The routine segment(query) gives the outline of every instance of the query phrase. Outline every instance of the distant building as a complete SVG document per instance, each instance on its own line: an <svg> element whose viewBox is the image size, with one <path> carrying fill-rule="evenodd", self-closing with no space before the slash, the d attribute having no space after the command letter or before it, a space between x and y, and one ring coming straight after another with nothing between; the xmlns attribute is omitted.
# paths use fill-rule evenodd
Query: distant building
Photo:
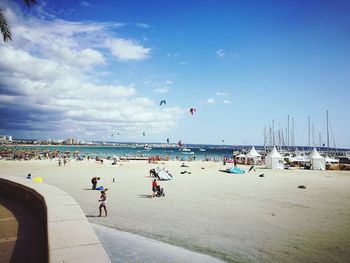
<svg viewBox="0 0 350 263"><path fill-rule="evenodd" d="M71 145L76 144L78 144L78 140L77 140L73 138L68 138L65 142L65 144Z"/></svg>
<svg viewBox="0 0 350 263"><path fill-rule="evenodd" d="M12 143L13 139L12 140L12 136L6 135L0 135L0 143L4 144L8 143Z"/></svg>

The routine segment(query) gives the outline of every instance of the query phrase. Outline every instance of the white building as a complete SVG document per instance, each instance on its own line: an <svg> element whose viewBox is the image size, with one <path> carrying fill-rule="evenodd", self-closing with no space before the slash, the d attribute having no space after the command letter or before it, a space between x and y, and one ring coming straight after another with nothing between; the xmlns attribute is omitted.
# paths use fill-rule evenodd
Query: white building
<svg viewBox="0 0 350 263"><path fill-rule="evenodd" d="M12 136L6 135L0 135L0 143L12 143Z"/></svg>

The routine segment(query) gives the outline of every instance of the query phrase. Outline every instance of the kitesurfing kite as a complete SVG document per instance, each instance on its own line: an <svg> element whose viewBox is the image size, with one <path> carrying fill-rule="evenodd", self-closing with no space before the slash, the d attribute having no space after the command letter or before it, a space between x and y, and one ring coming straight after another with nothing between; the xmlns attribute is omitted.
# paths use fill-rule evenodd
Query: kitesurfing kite
<svg viewBox="0 0 350 263"><path fill-rule="evenodd" d="M160 103L160 107L162 104L166 104L166 100L161 100Z"/></svg>
<svg viewBox="0 0 350 263"><path fill-rule="evenodd" d="M181 139L178 143L178 145L181 149L183 146L183 145L181 141Z"/></svg>
<svg viewBox="0 0 350 263"><path fill-rule="evenodd" d="M168 145L170 141L168 137L167 140Z"/></svg>
<svg viewBox="0 0 350 263"><path fill-rule="evenodd" d="M143 136L145 136L145 132L143 132Z"/></svg>
<svg viewBox="0 0 350 263"><path fill-rule="evenodd" d="M190 108L190 112L192 116L196 111L196 108Z"/></svg>

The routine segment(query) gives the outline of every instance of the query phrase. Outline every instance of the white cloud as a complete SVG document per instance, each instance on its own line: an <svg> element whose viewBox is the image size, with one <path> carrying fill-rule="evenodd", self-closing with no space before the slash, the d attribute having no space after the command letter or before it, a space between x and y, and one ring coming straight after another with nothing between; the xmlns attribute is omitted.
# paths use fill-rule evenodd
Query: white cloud
<svg viewBox="0 0 350 263"><path fill-rule="evenodd" d="M81 1L80 4L82 6L87 7L91 7L91 4L89 2L85 1Z"/></svg>
<svg viewBox="0 0 350 263"><path fill-rule="evenodd" d="M186 61L182 61L181 63L180 61L180 65L187 65L187 62Z"/></svg>
<svg viewBox="0 0 350 263"><path fill-rule="evenodd" d="M174 84L175 83L171 80L167 80L166 82L165 80L165 84L170 85Z"/></svg>
<svg viewBox="0 0 350 263"><path fill-rule="evenodd" d="M229 100L223 100L223 103L226 104L231 104L231 101Z"/></svg>
<svg viewBox="0 0 350 263"><path fill-rule="evenodd" d="M131 84L124 84L113 85L103 78L96 80L96 76L109 74L114 71L106 62L113 56L107 51L109 47L120 60L130 60L143 59L149 56L150 49L143 47L132 41L116 38L108 29L118 27L117 23L105 23L73 22L62 20L41 20L31 15L24 17L20 14L7 9L5 14L10 14L9 19L14 35L14 40L11 45L0 42L0 108L2 112L1 124L4 131L22 131L22 134L45 134L45 137L56 133L60 136L69 134L77 136L93 136L95 140L102 137L107 130L116 128L126 131L137 131L146 129L150 132L156 133L163 132L172 128L183 114L182 108L174 107L169 107L160 111L153 100L139 95L136 87ZM169 91L169 86L161 87L165 92ZM103 71L99 71L98 65L104 65ZM100 40L109 39L109 45ZM118 48L124 48L121 52Z"/></svg>
<svg viewBox="0 0 350 263"><path fill-rule="evenodd" d="M153 89L154 92L161 93L168 93L170 91L170 87L164 86L165 87L160 87Z"/></svg>
<svg viewBox="0 0 350 263"><path fill-rule="evenodd" d="M227 96L228 94L224 92L216 92L215 95L218 96Z"/></svg>
<svg viewBox="0 0 350 263"><path fill-rule="evenodd" d="M129 60L142 60L150 56L150 48L146 48L134 42L134 41L122 39L113 38L111 39L107 39L105 43L106 43L106 46L110 48L111 53L120 60L124 61Z"/></svg>
<svg viewBox="0 0 350 263"><path fill-rule="evenodd" d="M222 58L226 55L225 54L223 49L220 49L216 51L216 54L221 58Z"/></svg>
<svg viewBox="0 0 350 263"><path fill-rule="evenodd" d="M216 103L215 99L211 98L209 98L208 100L207 98L207 103L210 104L215 104Z"/></svg>
<svg viewBox="0 0 350 263"><path fill-rule="evenodd" d="M136 26L142 28L149 28L150 26L148 24L142 23L136 23Z"/></svg>

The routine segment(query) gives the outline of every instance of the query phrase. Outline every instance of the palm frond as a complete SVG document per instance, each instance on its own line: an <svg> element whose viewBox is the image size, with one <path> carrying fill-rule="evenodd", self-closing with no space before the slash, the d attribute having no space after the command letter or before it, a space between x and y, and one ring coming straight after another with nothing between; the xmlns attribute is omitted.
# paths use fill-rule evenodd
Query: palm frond
<svg viewBox="0 0 350 263"><path fill-rule="evenodd" d="M12 41L12 37L9 25L8 24L7 20L1 9L0 10L0 30L3 37L4 42L11 41Z"/></svg>
<svg viewBox="0 0 350 263"><path fill-rule="evenodd" d="M24 0L25 4L29 7L31 7L33 5L37 4L37 1L35 0Z"/></svg>

